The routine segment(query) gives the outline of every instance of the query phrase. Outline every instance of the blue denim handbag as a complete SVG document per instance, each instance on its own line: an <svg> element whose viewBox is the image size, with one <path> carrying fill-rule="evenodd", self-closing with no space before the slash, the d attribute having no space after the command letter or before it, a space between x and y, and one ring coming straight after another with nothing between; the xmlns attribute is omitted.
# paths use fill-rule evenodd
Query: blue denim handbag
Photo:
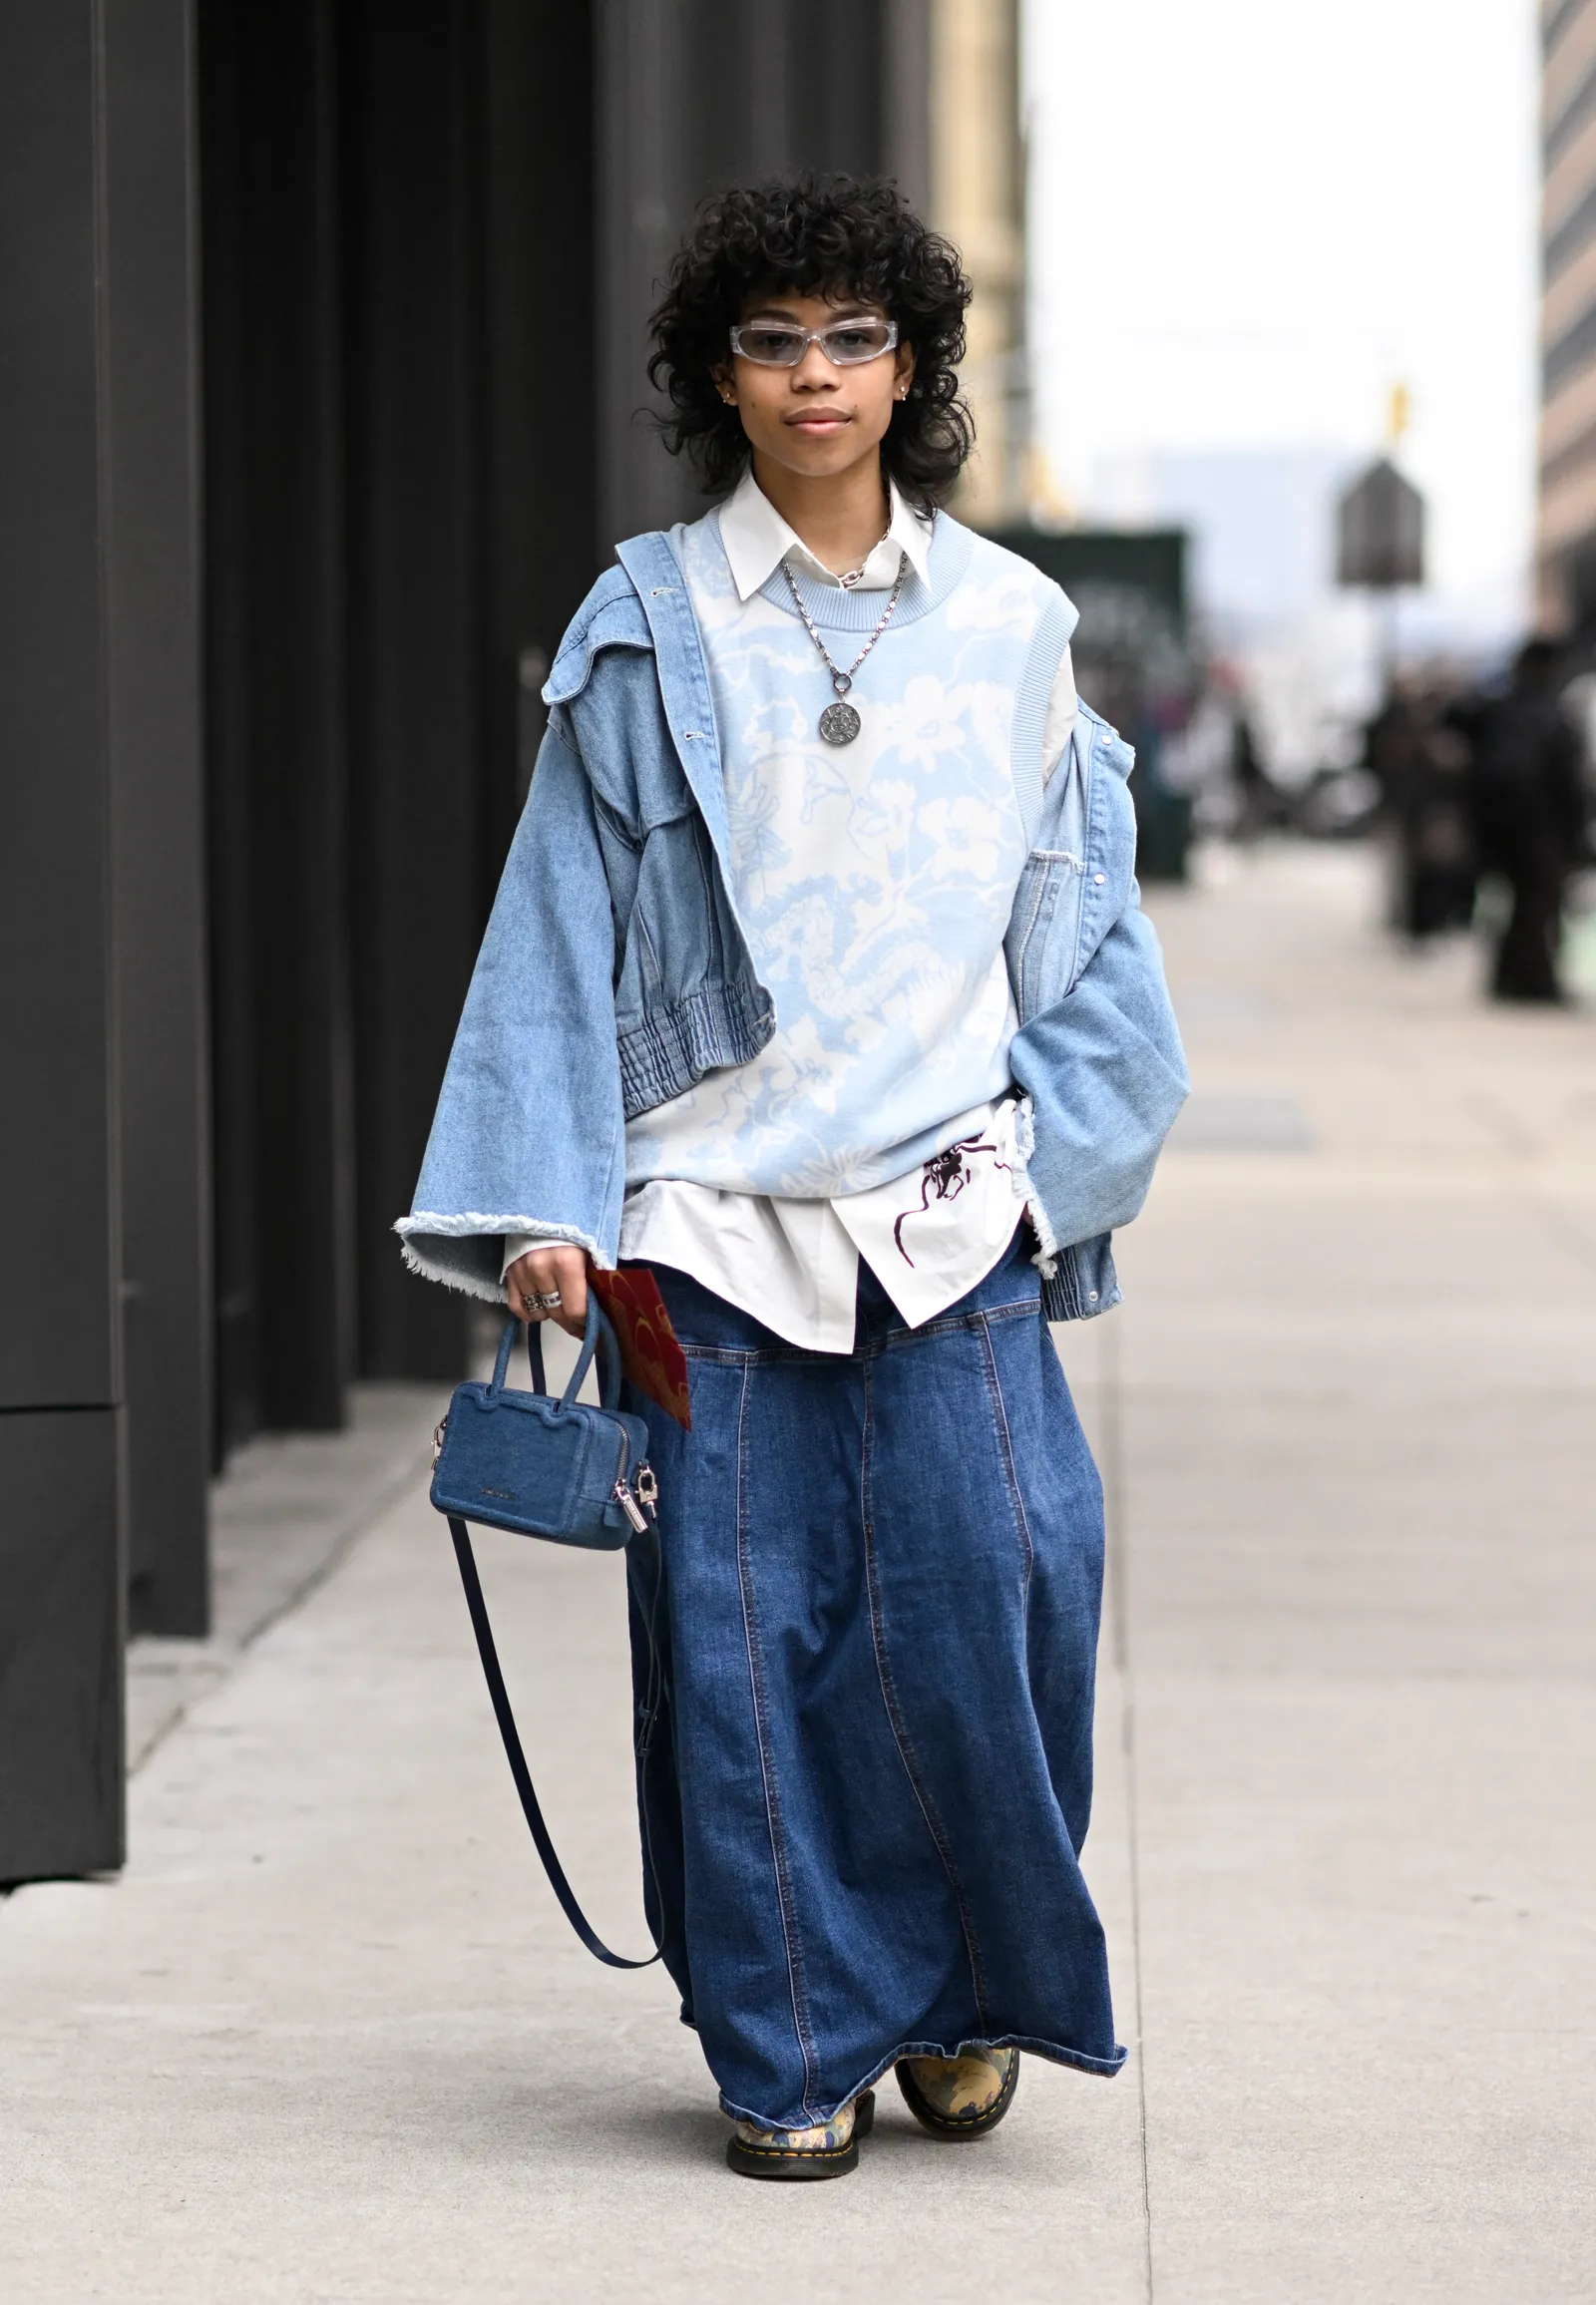
<svg viewBox="0 0 1596 2305"><path fill-rule="evenodd" d="M519 1321L507 1321L491 1381L459 1384L435 1436L431 1502L447 1516L478 1647L505 1749L531 1833L558 1899L579 1937L597 1958L616 1968L640 1968L659 1958L658 1946L648 1960L630 1960L613 1953L596 1936L574 1895L545 1825L510 1703L465 1522L469 1520L498 1529L591 1549L616 1550L650 1526L657 1490L645 1458L646 1428L641 1419L618 1409L620 1365L617 1342L596 1294L590 1289L583 1351L559 1401L547 1394L538 1324L526 1326L535 1392L511 1390L505 1381ZM578 1403L576 1396L600 1341L604 1346L602 1406ZM638 1734L645 1737L658 1705L661 1680L655 1655Z"/></svg>
<svg viewBox="0 0 1596 2305"><path fill-rule="evenodd" d="M441 1512L495 1528L592 1549L620 1549L632 1533L647 1528L654 1479L643 1458L648 1441L643 1420L618 1409L619 1355L612 1328L592 1291L582 1355L559 1401L547 1394L538 1325L527 1324L529 1355L536 1391L509 1390L505 1380L520 1322L507 1321L491 1382L469 1381L458 1386L437 1437L430 1501ZM575 1398L601 1339L604 1346L603 1406L581 1405Z"/></svg>

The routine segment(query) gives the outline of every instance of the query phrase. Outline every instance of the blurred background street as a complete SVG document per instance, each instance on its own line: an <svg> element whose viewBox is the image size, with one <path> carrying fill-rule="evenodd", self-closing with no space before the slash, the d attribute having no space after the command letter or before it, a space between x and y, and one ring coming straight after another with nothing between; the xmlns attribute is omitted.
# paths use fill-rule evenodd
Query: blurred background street
<svg viewBox="0 0 1596 2305"><path fill-rule="evenodd" d="M1484 1010L1473 949L1415 961L1380 939L1381 881L1369 851L1281 844L1202 854L1192 886L1156 899L1197 1089L1126 1255L1125 1309L1058 1337L1109 1483L1112 1562L1089 1872L1109 1930L1127 2072L1107 2086L1028 2062L1023 2114L953 2173L888 2096L859 2181L783 2197L725 2183L713 2093L663 1980L601 1973L571 1938L526 1845L422 1464L436 1394L381 1386L361 1396L363 1466L337 1499L312 1444L255 1445L219 1492L226 1546L323 1538L325 1578L212 1676L134 1777L131 1864L121 1883L40 1883L0 1906L10 2119L0 2261L18 2298L723 2299L887 2295L912 2267L916 2294L953 2305L998 2266L1010 2298L1575 2300L1596 2288L1587 2185L1596 2110L1592 1432L1596 1403L1596 1018ZM614 1563L485 1535L480 1545L556 1839L610 1943L641 1940L631 1836L620 1580ZM233 1597L235 1638L285 1596Z"/></svg>

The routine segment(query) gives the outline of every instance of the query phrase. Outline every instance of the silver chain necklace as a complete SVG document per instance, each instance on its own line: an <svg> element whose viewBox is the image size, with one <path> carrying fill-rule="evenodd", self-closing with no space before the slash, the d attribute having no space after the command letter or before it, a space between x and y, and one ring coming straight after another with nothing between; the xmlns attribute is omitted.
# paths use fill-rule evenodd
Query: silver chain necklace
<svg viewBox="0 0 1596 2305"><path fill-rule="evenodd" d="M861 584L871 559L882 544L887 542L891 533L890 524L858 567L846 573L839 575L837 580L842 587L850 590Z"/></svg>
<svg viewBox="0 0 1596 2305"><path fill-rule="evenodd" d="M787 561L781 562L782 570L796 609L831 676L835 699L821 714L817 733L831 746L846 746L858 737L862 724L858 710L846 701L854 677L884 631L898 603L909 571L908 555L901 553L899 572L885 609L852 665L844 671L835 663L816 625L804 605Z"/></svg>

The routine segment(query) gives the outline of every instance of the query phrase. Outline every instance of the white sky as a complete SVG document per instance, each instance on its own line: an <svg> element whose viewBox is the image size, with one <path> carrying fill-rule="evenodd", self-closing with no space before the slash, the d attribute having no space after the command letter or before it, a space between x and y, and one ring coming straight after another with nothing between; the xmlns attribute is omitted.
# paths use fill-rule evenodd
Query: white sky
<svg viewBox="0 0 1596 2305"><path fill-rule="evenodd" d="M1431 585L1465 617L1510 613L1522 596L1530 552L1535 373L1537 49L1535 0L1025 0L1031 145L1032 379L1038 440L1064 490L1087 510L1095 460L1115 452L1250 446L1380 447L1391 382L1410 385L1414 413L1402 460L1431 502Z"/></svg>

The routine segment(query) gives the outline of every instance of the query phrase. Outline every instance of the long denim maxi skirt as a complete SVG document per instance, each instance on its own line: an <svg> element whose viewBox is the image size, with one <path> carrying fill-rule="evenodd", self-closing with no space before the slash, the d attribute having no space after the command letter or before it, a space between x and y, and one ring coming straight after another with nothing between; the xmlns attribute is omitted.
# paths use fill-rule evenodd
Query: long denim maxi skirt
<svg viewBox="0 0 1596 2305"><path fill-rule="evenodd" d="M784 2127L823 2122L903 2054L956 2055L963 2044L1009 2045L1100 2075L1118 2071L1103 1934L1078 1864L1090 1804L1093 1690L1103 1554L1102 1491L1040 1310L1036 1274L1017 1242L989 1278L940 1318L911 1330L863 1266L853 1353L824 1355L791 1345L680 1273L655 1269L688 1361L692 1431L640 1398L660 1490L658 1530L628 1547L646 1896L667 1964L729 2113Z"/></svg>

